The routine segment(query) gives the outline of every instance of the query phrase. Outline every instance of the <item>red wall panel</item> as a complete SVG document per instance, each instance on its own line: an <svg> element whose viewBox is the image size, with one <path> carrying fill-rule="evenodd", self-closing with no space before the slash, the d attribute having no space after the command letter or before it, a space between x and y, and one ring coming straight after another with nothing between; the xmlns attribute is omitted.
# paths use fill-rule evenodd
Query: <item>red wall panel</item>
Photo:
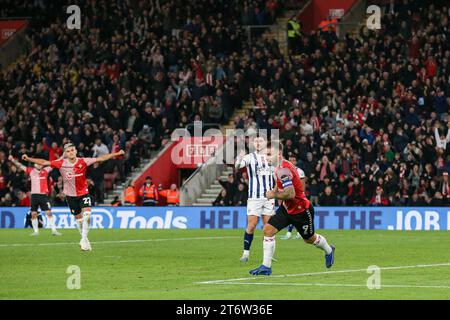
<svg viewBox="0 0 450 320"><path fill-rule="evenodd" d="M1 45L9 39L14 33L18 31L24 27L28 24L27 20L0 20L0 45Z"/></svg>

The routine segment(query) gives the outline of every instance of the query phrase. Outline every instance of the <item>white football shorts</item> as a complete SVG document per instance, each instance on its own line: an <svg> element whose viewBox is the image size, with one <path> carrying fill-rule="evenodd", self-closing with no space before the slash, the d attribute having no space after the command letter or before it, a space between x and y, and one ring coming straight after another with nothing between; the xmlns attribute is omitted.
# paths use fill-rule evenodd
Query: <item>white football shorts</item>
<svg viewBox="0 0 450 320"><path fill-rule="evenodd" d="M275 214L274 208L275 200L273 199L267 199L263 198L265 199L248 199L247 204L247 215L252 215L256 216L261 217L261 215L266 215L271 216Z"/></svg>

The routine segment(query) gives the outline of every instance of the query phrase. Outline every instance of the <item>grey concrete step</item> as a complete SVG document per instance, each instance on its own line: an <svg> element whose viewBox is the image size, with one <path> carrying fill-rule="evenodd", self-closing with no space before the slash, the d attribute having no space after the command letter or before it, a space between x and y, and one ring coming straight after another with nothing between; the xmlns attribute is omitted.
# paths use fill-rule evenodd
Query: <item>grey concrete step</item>
<svg viewBox="0 0 450 320"><path fill-rule="evenodd" d="M197 202L212 203L215 199L216 198L212 199L214 198L197 198L196 202L197 200Z"/></svg>
<svg viewBox="0 0 450 320"><path fill-rule="evenodd" d="M209 199L213 199L213 201L216 197L217 199L218 194L205 194L205 193L201 195L201 198Z"/></svg>
<svg viewBox="0 0 450 320"><path fill-rule="evenodd" d="M211 189L209 188L205 190L204 194L215 194L217 195L220 190L216 189Z"/></svg>

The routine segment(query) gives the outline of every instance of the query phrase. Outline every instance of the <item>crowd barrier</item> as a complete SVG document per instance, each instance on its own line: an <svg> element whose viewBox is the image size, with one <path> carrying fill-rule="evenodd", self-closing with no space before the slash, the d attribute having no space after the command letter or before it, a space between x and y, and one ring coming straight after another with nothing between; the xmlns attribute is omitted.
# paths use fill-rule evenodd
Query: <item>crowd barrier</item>
<svg viewBox="0 0 450 320"><path fill-rule="evenodd" d="M243 229L246 225L246 207L93 207L91 224L94 229L100 228L161 229ZM316 229L349 229L372 230L450 230L450 207L315 207L315 223ZM20 207L0 207L0 228L23 228L25 224L25 217L30 208ZM66 207L55 207L51 209L56 218L56 224L59 229L75 228L75 218ZM43 213L44 224L47 218Z"/></svg>

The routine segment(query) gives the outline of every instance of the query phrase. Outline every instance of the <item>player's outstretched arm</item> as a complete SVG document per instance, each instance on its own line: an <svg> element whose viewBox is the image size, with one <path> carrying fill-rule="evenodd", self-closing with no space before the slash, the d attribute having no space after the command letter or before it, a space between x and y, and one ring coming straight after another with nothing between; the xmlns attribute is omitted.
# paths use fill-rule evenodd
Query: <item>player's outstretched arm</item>
<svg viewBox="0 0 450 320"><path fill-rule="evenodd" d="M22 157L23 160L26 161L27 161L44 166L50 166L51 164L51 162L47 160L38 158L34 158L28 157L25 153Z"/></svg>
<svg viewBox="0 0 450 320"><path fill-rule="evenodd" d="M118 156L124 155L126 153L122 150L119 151L119 152L107 154L103 156L99 157L96 158L96 161L99 162L103 162L111 159Z"/></svg>
<svg viewBox="0 0 450 320"><path fill-rule="evenodd" d="M17 168L25 172L26 171L26 167L18 161L15 160L12 155L9 155L8 160L12 162Z"/></svg>

